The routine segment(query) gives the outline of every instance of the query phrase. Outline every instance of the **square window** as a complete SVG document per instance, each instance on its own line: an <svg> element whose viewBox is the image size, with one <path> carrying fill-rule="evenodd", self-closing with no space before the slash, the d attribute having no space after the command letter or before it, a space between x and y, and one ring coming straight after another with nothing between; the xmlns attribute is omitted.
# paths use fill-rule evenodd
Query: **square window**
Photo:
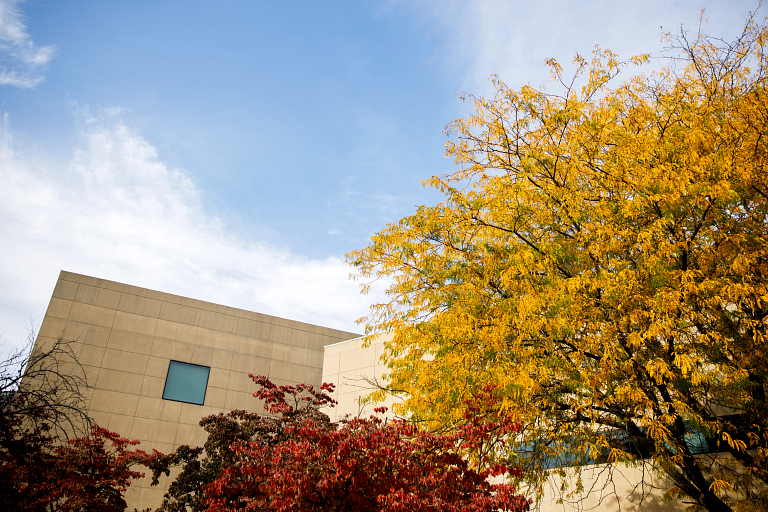
<svg viewBox="0 0 768 512"><path fill-rule="evenodd" d="M164 389L162 399L190 403L200 405L204 404L205 397L210 368L205 366L181 362L172 360L169 365Z"/></svg>

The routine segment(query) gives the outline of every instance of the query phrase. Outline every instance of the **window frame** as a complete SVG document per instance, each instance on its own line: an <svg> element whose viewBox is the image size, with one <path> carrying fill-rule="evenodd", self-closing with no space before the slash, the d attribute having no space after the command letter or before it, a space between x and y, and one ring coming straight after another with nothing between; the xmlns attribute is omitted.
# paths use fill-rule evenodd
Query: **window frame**
<svg viewBox="0 0 768 512"><path fill-rule="evenodd" d="M209 366L177 360L169 360L167 371L162 394L161 397L162 400L172 401L180 403L185 403L195 405L203 406L207 395L207 386L210 379L210 373L211 367ZM205 383L203 390L202 402L193 402L171 398L166 398L166 392L173 363L177 363L181 365L193 366L208 369L206 376Z"/></svg>

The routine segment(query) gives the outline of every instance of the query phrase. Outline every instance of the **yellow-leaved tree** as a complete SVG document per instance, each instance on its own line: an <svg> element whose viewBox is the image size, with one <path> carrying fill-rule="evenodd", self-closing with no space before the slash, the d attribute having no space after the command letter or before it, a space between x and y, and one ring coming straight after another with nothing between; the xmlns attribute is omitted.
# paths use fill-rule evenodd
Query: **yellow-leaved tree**
<svg viewBox="0 0 768 512"><path fill-rule="evenodd" d="M389 302L375 306L366 321L366 330L395 333L385 352L390 388L404 394L399 411L433 428L450 428L462 420L467 397L491 385L500 399L498 409L481 413L514 415L526 425L515 454L532 489L541 493L544 479L561 465L617 464L646 459L675 483L668 494L707 510L765 509L768 501L768 422L765 385L768 378L768 93L766 89L766 27L749 20L742 35L732 44L704 36L671 38L679 53L664 70L617 81L623 67L644 62L643 56L622 64L612 52L597 50L590 62L577 56L576 82L564 83L558 63L549 61L559 93L524 87L516 91L495 79L495 96L489 99L469 97L475 106L470 117L451 123L447 152L458 164L456 173L426 181L447 196L442 204L427 206L376 234L368 247L347 255L361 280L390 278Z"/></svg>

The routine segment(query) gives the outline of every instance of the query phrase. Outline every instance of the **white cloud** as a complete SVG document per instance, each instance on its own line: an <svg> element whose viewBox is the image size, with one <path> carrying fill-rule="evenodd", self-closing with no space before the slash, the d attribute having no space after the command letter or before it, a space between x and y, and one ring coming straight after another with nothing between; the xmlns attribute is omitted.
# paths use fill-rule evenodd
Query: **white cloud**
<svg viewBox="0 0 768 512"><path fill-rule="evenodd" d="M12 343L22 339L30 318L39 326L60 269L312 323L359 332L353 320L367 313L372 296L360 296L357 284L347 279L350 271L341 258L309 259L263 242L243 239L202 207L200 191L183 169L171 169L158 159L157 150L115 115L105 110L95 116L81 110L81 142L69 164L42 165L34 155L23 155L12 143L7 114L0 138L0 235L4 247L0 254L0 284L5 293L0 299L0 320L5 330L5 341Z"/></svg>
<svg viewBox="0 0 768 512"><path fill-rule="evenodd" d="M0 85L10 85L22 88L33 88L44 80L42 72L55 53L55 46L36 46L27 32L23 22L18 0L0 0Z"/></svg>
<svg viewBox="0 0 768 512"><path fill-rule="evenodd" d="M623 59L642 53L659 54L665 45L659 41L663 32L677 32L682 23L690 30L697 30L701 8L707 5L708 32L729 39L736 37L743 27L747 11L756 7L753 0L710 0L705 3L694 1L672 2L664 0L589 0L581 2L563 2L559 0L544 0L537 2L517 0L477 0L470 2L458 0L422 0L405 2L393 0L394 4L413 11L426 30L432 33L440 43L440 57L459 77L463 89L472 93L487 94L491 91L488 77L494 73L509 85L516 88L527 83L537 87L549 84L549 71L544 62L548 58L555 58L567 67L576 52L588 57L596 44L614 51Z"/></svg>

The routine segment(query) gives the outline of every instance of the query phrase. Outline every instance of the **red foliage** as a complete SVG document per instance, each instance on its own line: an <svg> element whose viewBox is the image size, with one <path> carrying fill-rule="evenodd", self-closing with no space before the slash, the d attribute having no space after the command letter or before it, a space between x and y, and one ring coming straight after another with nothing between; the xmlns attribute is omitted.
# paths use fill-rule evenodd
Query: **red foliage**
<svg viewBox="0 0 768 512"><path fill-rule="evenodd" d="M136 465L148 466L163 454L156 452L151 456L142 451L130 449L139 442L125 440L117 434L96 426L89 428L90 423L85 406L85 375L75 356L75 342L59 338L53 344L35 348L31 344L0 362L0 511L39 512L123 511L127 505L122 495L132 479L143 475L133 470ZM65 440L67 435L87 435L75 439Z"/></svg>
<svg viewBox="0 0 768 512"><path fill-rule="evenodd" d="M137 445L140 441L128 440L111 431L95 426L92 430L91 436L73 439L54 450L58 471L58 476L51 493L57 500L56 510L64 512L69 511L125 511L126 504L123 495L132 479L141 478L145 474L131 469L137 465L146 465L152 456L141 450L130 450L129 447ZM155 449L155 455L160 454Z"/></svg>
<svg viewBox="0 0 768 512"><path fill-rule="evenodd" d="M32 511L53 510L64 512L79 512L83 511L114 512L125 510L126 504L123 494L133 478L143 477L142 473L132 470L134 465L146 465L151 458L161 454L150 455L140 450L129 450L130 446L138 444L100 427L94 426L90 436L68 440L65 444L56 446L57 438L49 434L47 426L43 426L35 433L28 433L23 440L7 444L0 458L0 474L4 479L0 487L0 508L17 511Z"/></svg>
<svg viewBox="0 0 768 512"><path fill-rule="evenodd" d="M221 465L218 477L203 486L201 500L211 512L249 511L264 510L278 512L373 511L412 512L427 511L486 512L503 510L524 512L530 505L510 484L489 484L489 477L517 472L504 464L484 465L482 470L473 469L462 454L481 453L492 432L497 440L517 431L519 426L507 418L496 421L470 421L454 435L431 434L403 420L385 421L377 416L344 420L339 424L332 423L317 409L335 403L325 392L334 390L332 385L325 384L316 392L312 386L276 386L264 376L250 376L261 388L253 395L263 400L269 413L281 415L280 419L261 420L275 422L276 428L263 430L247 441L234 443L226 464Z"/></svg>

